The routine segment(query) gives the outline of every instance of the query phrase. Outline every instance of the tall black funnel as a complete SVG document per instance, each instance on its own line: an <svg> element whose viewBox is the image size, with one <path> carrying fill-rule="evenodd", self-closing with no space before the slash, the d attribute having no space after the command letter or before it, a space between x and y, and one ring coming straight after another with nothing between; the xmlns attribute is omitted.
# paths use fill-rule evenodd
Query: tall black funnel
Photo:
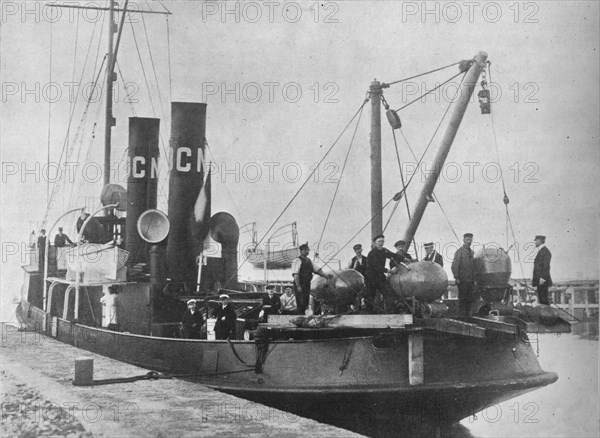
<svg viewBox="0 0 600 438"><path fill-rule="evenodd" d="M130 263L148 262L148 246L138 234L137 223L141 214L148 209L156 209L157 203L159 140L159 131L160 119L132 117L129 120L129 136L128 155L130 162L127 186L127 201L128 199L126 222L126 248L131 254L129 259Z"/></svg>
<svg viewBox="0 0 600 438"><path fill-rule="evenodd" d="M172 281L184 283L189 290L194 290L197 276L197 266L196 261L197 251L192 234L192 222L194 206L203 184L203 174L202 163L205 143L206 109L206 103L189 103L173 102L171 110L171 170L169 184L168 214L170 225L167 248L168 274Z"/></svg>

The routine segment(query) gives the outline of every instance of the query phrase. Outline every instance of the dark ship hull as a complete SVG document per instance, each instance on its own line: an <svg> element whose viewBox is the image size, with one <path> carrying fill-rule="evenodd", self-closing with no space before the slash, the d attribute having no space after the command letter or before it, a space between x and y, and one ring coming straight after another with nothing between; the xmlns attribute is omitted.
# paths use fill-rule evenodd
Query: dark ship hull
<svg viewBox="0 0 600 438"><path fill-rule="evenodd" d="M221 391L296 414L365 433L372 433L372 426L381 424L382 419L432 425L448 425L497 403L557 381L557 374L542 371L540 367L524 327L483 318L465 318L415 319L412 324L397 328L267 328L268 336L249 341L239 340L224 341L188 340L108 330L62 319L62 297L59 289L53 311L46 313L30 303L41 292L38 287L31 290L26 286L17 314L25 329L47 334L67 344L131 364L201 383ZM82 298L79 303L81 321L89 319L85 312L87 305Z"/></svg>

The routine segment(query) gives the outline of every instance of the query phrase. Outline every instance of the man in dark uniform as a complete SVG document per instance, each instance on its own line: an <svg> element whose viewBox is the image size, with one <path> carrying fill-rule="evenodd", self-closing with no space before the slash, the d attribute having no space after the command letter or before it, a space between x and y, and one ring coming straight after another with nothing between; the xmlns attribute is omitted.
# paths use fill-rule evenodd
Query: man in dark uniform
<svg viewBox="0 0 600 438"><path fill-rule="evenodd" d="M366 272L367 262L367 257L362 255L362 244L357 244L352 247L356 255L353 257L348 265L348 269L353 269L365 276Z"/></svg>
<svg viewBox="0 0 600 438"><path fill-rule="evenodd" d="M221 306L218 307L215 314L217 320L215 324L215 335L216 339L221 340L228 339L232 334L235 335L235 327L237 316L233 308L229 303L229 296L225 294L220 295L221 302Z"/></svg>
<svg viewBox="0 0 600 438"><path fill-rule="evenodd" d="M39 273L43 273L44 271L44 263L46 247L46 234L45 236L46 231L45 229L41 229L40 231L40 235L37 240L38 256Z"/></svg>
<svg viewBox="0 0 600 438"><path fill-rule="evenodd" d="M292 272L294 283L294 290L296 299L298 315L304 315L309 304L310 294L310 286L313 275L315 273L327 279L327 277L321 269L315 267L312 262L308 257L310 250L307 242L299 246L300 256L292 261Z"/></svg>
<svg viewBox="0 0 600 438"><path fill-rule="evenodd" d="M73 245L73 243L67 235L63 233L63 228L59 226L58 231L58 232L55 236L54 243L55 247L65 247L67 243L67 241L69 245Z"/></svg>
<svg viewBox="0 0 600 438"><path fill-rule="evenodd" d="M424 243L424 247L426 254L424 261L431 261L436 263L443 267L443 259L442 255L437 252L434 248L434 242Z"/></svg>
<svg viewBox="0 0 600 438"><path fill-rule="evenodd" d="M94 217L92 217L86 226L83 233L82 238L85 242L89 243L93 243L100 244L105 243L103 228L99 221ZM87 219L90 215L82 211L80 216L77 221L76 226L77 232L79 233L83 224Z"/></svg>
<svg viewBox="0 0 600 438"><path fill-rule="evenodd" d="M399 262L398 256L384 247L385 239L383 234L378 234L373 239L373 246L367 257L367 265L365 281L367 290L365 294L365 303L367 312L374 313L374 302L381 294L387 304L394 296L394 292L389 284L385 275L388 271L385 266L387 259L395 259ZM390 307L389 303L386 307ZM385 309L390 311L393 309Z"/></svg>
<svg viewBox="0 0 600 438"><path fill-rule="evenodd" d="M451 268L458 290L458 304L460 316L470 316L472 306L475 301L475 271L474 252L470 249L473 237L473 233L466 233L463 237L463 245L455 253Z"/></svg>
<svg viewBox="0 0 600 438"><path fill-rule="evenodd" d="M548 288L553 285L550 272L551 253L545 244L546 236L537 235L535 238L535 244L538 249L538 252L534 260L534 264L532 284L537 287L538 298L540 304L549 305Z"/></svg>
<svg viewBox="0 0 600 438"><path fill-rule="evenodd" d="M393 269L399 265L398 262L406 264L416 261L405 251L406 242L404 240L400 240L395 243L394 247L396 248L396 258L390 260L389 264L390 266L390 270Z"/></svg>
<svg viewBox="0 0 600 438"><path fill-rule="evenodd" d="M192 299L187 302L188 309L187 309L182 318L182 337L185 339L201 339L201 329L204 323L204 320L201 313L197 308L196 301Z"/></svg>
<svg viewBox="0 0 600 438"><path fill-rule="evenodd" d="M281 306L280 298L274 294L274 286L270 285L271 286L267 286L267 296L263 297L262 308L260 318L267 322L268 315L278 314Z"/></svg>

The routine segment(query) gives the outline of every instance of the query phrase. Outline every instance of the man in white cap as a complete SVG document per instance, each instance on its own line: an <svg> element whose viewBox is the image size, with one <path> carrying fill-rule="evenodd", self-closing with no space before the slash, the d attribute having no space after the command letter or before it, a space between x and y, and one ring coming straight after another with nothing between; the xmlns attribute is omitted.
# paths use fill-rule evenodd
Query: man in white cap
<svg viewBox="0 0 600 438"><path fill-rule="evenodd" d="M204 320L201 313L197 308L196 300L191 299L186 302L188 307L182 318L182 337L185 339L201 339L201 329L204 323Z"/></svg>
<svg viewBox="0 0 600 438"><path fill-rule="evenodd" d="M436 263L443 267L443 258L434 248L434 242L424 243L424 247L426 254L424 261L431 261Z"/></svg>
<svg viewBox="0 0 600 438"><path fill-rule="evenodd" d="M545 244L546 237L538 234L535 238L535 244L538 249L538 252L534 260L534 265L532 282L533 286L537 287L537 291L540 305L541 304L549 305L548 289L552 284L552 280L550 274L551 253Z"/></svg>
<svg viewBox="0 0 600 438"><path fill-rule="evenodd" d="M235 335L235 326L237 318L235 311L229 302L229 296L225 294L220 294L221 305L216 310L215 316L217 320L215 324L215 335L216 339L228 339L232 334Z"/></svg>

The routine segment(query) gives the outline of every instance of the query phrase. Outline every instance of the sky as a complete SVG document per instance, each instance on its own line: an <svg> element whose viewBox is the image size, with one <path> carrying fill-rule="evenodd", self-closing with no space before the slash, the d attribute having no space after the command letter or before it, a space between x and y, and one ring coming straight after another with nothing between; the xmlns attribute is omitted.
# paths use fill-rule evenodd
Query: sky
<svg viewBox="0 0 600 438"><path fill-rule="evenodd" d="M434 241L446 259L447 270L458 243L454 233L474 232L476 246L512 246L513 278L531 277L534 235L543 234L553 254L552 274L555 279L598 278L599 168L599 5L592 1L474 2L351 1L347 2L139 2L135 9L173 12L171 16L132 14L125 24L119 56L112 161L120 171L115 176L123 183L127 138L127 117L161 117L161 158L169 148L170 101L207 102L208 155L213 167L212 212L229 211L241 226L257 221L259 239L271 228L297 221L300 240L319 247L320 257L348 263L354 243L370 244L370 227L355 235L370 220L370 102L310 177L311 172L362 105L372 80L388 83L452 64L485 50L491 63L487 76L493 96L492 115L481 115L476 99L468 107L435 191L445 215L437 204L429 204L416 236L420 256L423 242ZM85 100L107 45L98 39L106 17L98 11L51 10L36 2L3 2L0 33L2 98L0 132L2 163L1 206L2 292L14 291L23 254L21 243L42 222L48 200L45 173L48 149L51 162L59 162L72 109L74 114L68 136L71 161L102 163L103 122L98 117L95 138L91 137L94 119L103 112L96 95L81 123ZM458 85L456 78L446 86L398 112L404 126L396 134L404 177L416 173L407 193L411 210L424 179L407 145L420 157L427 147ZM74 170L75 183L58 192L49 221L61 210L86 203L102 189L96 167L81 168ZM398 109L458 73L456 66L384 89L384 96L392 109ZM384 204L402 187L392 133L382 114L383 196ZM407 214L403 201L386 227L386 246L391 248L407 227ZM422 163L429 169L446 126L443 122ZM499 168L503 173L515 238L508 232ZM166 167L163 163L159 205L166 211ZM308 177L309 181L287 210L282 211ZM284 235L273 242L284 245L290 239ZM327 226L326 218L339 182ZM391 212L390 206L383 213L385 223ZM242 234L242 244L248 244L249 234Z"/></svg>

